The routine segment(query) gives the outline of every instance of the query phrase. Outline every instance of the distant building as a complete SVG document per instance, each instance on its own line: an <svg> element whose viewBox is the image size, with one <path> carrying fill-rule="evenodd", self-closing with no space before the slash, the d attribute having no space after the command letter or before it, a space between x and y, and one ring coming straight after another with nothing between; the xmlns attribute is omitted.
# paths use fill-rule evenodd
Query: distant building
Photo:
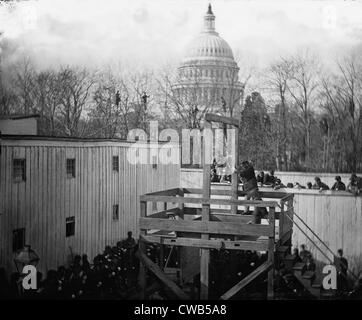
<svg viewBox="0 0 362 320"><path fill-rule="evenodd" d="M206 107L208 107L208 112L218 113L223 115L235 117L239 119L241 110L242 96L244 87L238 78L239 67L235 61L232 50L228 43L215 31L215 16L212 11L211 5L209 5L208 10L204 18L204 29L190 44L186 50L186 54L181 64L178 69L178 77L177 81L172 88L174 95L187 104L193 105L197 104L201 112Z"/></svg>
<svg viewBox="0 0 362 320"><path fill-rule="evenodd" d="M39 115L0 115L0 130L1 134L6 135L38 135L38 121Z"/></svg>

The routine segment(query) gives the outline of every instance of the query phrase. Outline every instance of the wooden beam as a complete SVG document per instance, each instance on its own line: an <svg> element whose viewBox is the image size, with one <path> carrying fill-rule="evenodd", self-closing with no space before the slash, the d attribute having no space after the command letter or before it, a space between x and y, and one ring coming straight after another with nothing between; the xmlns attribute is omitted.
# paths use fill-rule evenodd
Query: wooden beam
<svg viewBox="0 0 362 320"><path fill-rule="evenodd" d="M201 208L195 207L185 207L184 210L184 214L189 215L200 215L201 213ZM216 208L211 208L210 211L211 214L223 214L230 215L230 210L226 209ZM242 216L242 210L238 210L238 213L235 215L232 216Z"/></svg>
<svg viewBox="0 0 362 320"><path fill-rule="evenodd" d="M206 113L205 116L205 120L209 122L217 122L231 125L237 127L239 127L239 121L233 118L223 116L215 115L217 114Z"/></svg>
<svg viewBox="0 0 362 320"><path fill-rule="evenodd" d="M285 244L288 240L291 240L292 232L292 230L288 230L290 231L284 231L284 233L282 237L279 237L279 245L281 245L281 246Z"/></svg>
<svg viewBox="0 0 362 320"><path fill-rule="evenodd" d="M185 204L183 203L179 203L179 217L182 219L184 219L184 210ZM184 193L182 188L180 188L179 191L179 197L184 197Z"/></svg>
<svg viewBox="0 0 362 320"><path fill-rule="evenodd" d="M284 197L289 196L287 193L278 191L262 191L258 190L262 198L278 199L282 199ZM220 187L213 185L211 185L211 195L223 195L227 196L230 195L231 186L229 185L225 188L221 189ZM201 194L203 193L203 189L199 188L183 188L185 194ZM238 196L242 197L246 195L246 192L243 191L238 189ZM238 186L241 187L241 185Z"/></svg>
<svg viewBox="0 0 362 320"><path fill-rule="evenodd" d="M284 234L284 227L285 221L284 210L285 204L283 200L281 202L281 211L279 217L279 239L283 239L282 238Z"/></svg>
<svg viewBox="0 0 362 320"><path fill-rule="evenodd" d="M235 170L234 171L232 175L232 190L231 199L236 200L238 200L238 194L239 176L238 172L239 171ZM240 120L238 121L239 123L236 132L234 144L235 154L235 161L234 165L236 170L239 165L239 130ZM232 205L231 208L231 213L236 214L238 210L238 206L236 205Z"/></svg>
<svg viewBox="0 0 362 320"><path fill-rule="evenodd" d="M251 200L242 200L220 199L210 199L202 197L195 198L191 197L183 197L163 196L141 195L140 198L141 201L156 202L163 202L186 203L194 203L203 205L204 204L227 205L249 206L260 207L277 207L279 202L273 201Z"/></svg>
<svg viewBox="0 0 362 320"><path fill-rule="evenodd" d="M221 300L227 300L234 296L237 293L248 284L264 272L268 271L272 266L272 264L271 263L267 261L260 266L243 279L220 297Z"/></svg>
<svg viewBox="0 0 362 320"><path fill-rule="evenodd" d="M245 241L241 240L237 241L230 241L219 239L211 239L189 238L184 238L180 237L174 238L164 238L159 236L147 235L146 236L142 236L145 241L153 243L161 243L165 245L181 246L202 248L209 249L219 249L223 248L229 250L240 250L263 251L268 251L268 241Z"/></svg>
<svg viewBox="0 0 362 320"><path fill-rule="evenodd" d="M147 257L147 255L142 252L137 251L137 255L140 260L144 266L148 268L162 283L166 286L180 299L184 300L188 300L190 299L188 295L184 292L171 280L164 274L157 264L156 264Z"/></svg>
<svg viewBox="0 0 362 320"><path fill-rule="evenodd" d="M169 219L149 218L139 218L139 229L152 229L170 231L193 232L205 234L218 234L241 235L266 236L270 236L274 234L274 230L268 225L250 224L231 222L198 221L173 220Z"/></svg>
<svg viewBox="0 0 362 320"><path fill-rule="evenodd" d="M289 200L294 198L294 194L292 193L290 194L285 194L285 196L281 199L285 202L288 202Z"/></svg>
<svg viewBox="0 0 362 320"><path fill-rule="evenodd" d="M173 209L169 209L158 212L156 212L147 216L149 218L165 218L165 219L169 218L170 215L179 215L180 213L180 209L178 208L171 208Z"/></svg>
<svg viewBox="0 0 362 320"><path fill-rule="evenodd" d="M201 248L200 267L200 300L207 300L209 296L209 271L210 253L209 249ZM210 200L211 190L211 166L209 161L207 161L207 144L210 144L211 141L206 141L204 134L203 148L204 152L203 153L203 198ZM204 223L210 220L210 203L202 203L202 222ZM210 124L205 117L205 129L210 131ZM202 234L201 236L202 240L209 240L209 234Z"/></svg>
<svg viewBox="0 0 362 320"><path fill-rule="evenodd" d="M140 265L139 277L139 281L141 289L140 295L142 300L146 298L146 289L147 285L146 278L146 272L145 268L143 264ZM145 244L142 238L146 233L145 231L141 230L140 231L139 248L138 250L142 255L144 251L145 253ZM141 218L145 218L147 214L147 203L143 201L140 204L140 214Z"/></svg>
<svg viewBox="0 0 362 320"><path fill-rule="evenodd" d="M226 209L212 208L210 210L210 220L213 221L219 221L232 222L232 221L248 223L251 219L251 215L250 214L246 215L244 215L240 209L237 214L230 214L230 210ZM193 207L185 207L184 210L184 214L187 215L191 215L196 216L201 215L201 208ZM280 212L275 212L275 220L279 219Z"/></svg>
<svg viewBox="0 0 362 320"><path fill-rule="evenodd" d="M269 241L268 250L268 262L273 266L269 272L268 271L268 276L267 295L268 299L274 299L274 261L275 253L274 255L275 245L275 209L276 208L273 207L269 208L269 213L268 215L269 219L269 223L272 231L272 235L269 236L269 238L268 243Z"/></svg>
<svg viewBox="0 0 362 320"><path fill-rule="evenodd" d="M171 196L175 196L179 194L180 188L175 188L171 189L164 190L148 193L145 195L158 195Z"/></svg>

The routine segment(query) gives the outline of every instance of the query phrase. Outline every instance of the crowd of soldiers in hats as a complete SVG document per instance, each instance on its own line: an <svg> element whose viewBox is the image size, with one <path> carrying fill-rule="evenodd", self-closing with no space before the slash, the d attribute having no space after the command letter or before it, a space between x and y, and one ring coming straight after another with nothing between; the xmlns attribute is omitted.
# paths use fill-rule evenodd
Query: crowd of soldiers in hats
<svg viewBox="0 0 362 320"><path fill-rule="evenodd" d="M48 270L45 280L40 272L37 273L37 290L23 290L21 284L22 280L19 273L13 273L8 281L4 269L0 269L0 299L75 299L130 299L137 294L137 280L139 269L139 262L135 254L137 247L136 242L132 236L132 232L129 232L127 239L118 242L116 246L106 246L103 252L94 257L93 264L89 262L87 255L75 255L69 267L60 266L55 270Z"/></svg>
<svg viewBox="0 0 362 320"><path fill-rule="evenodd" d="M239 167L235 168L239 175L240 183L243 184L245 191L249 191L253 190L253 196L249 195L249 199L255 198L259 197L255 193L255 186L266 187L270 187L276 190L283 188L308 189L312 189L321 191L326 190L343 191L347 191L356 195L362 194L362 178L353 173L351 174L348 185L342 182L341 176L337 175L335 178L335 183L330 187L326 184L317 175L314 179L314 183L308 182L305 187L298 182L290 182L285 185L282 182L275 174L274 170L270 170L267 174L260 170L257 175L251 161L243 161ZM215 158L211 167L211 182L231 183L231 175L230 170L227 170L227 164L218 164Z"/></svg>

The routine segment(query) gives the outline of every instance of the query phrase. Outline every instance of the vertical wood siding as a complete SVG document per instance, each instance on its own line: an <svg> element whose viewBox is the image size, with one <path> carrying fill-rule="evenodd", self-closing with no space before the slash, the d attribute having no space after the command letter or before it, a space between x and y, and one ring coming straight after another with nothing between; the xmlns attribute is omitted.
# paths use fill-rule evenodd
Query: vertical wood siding
<svg viewBox="0 0 362 320"><path fill-rule="evenodd" d="M316 194L299 193L295 193L294 200L295 212L304 220L326 245L330 247L335 254L339 248L343 248L344 254L355 273L362 272L362 197L358 197L351 195L342 195ZM294 226L293 231L293 245L298 247L302 244L306 244L308 248L312 253L316 260L327 263L328 261L315 247L307 237ZM324 252L332 259L332 256L311 232L307 231L308 236L321 247ZM304 226L302 230L307 230Z"/></svg>
<svg viewBox="0 0 362 320"><path fill-rule="evenodd" d="M4 266L9 272L14 270L12 246L12 234L14 229L25 228L26 241L40 256L39 270L43 272L69 262L70 254L86 254L91 258L102 252L106 245L114 245L126 236L128 231L132 230L134 237L138 237L139 196L144 193L179 187L180 168L178 164L165 164L159 163L156 169L150 164L132 164L127 161L127 154L130 144L121 142L90 143L84 142L43 142L26 140L2 140L0 176L0 266ZM26 182L13 182L12 172L13 158L26 158ZM76 158L76 178L66 178L66 158ZM75 235L66 239L66 217L75 216ZM112 156L119 156L119 173L112 170ZM119 221L114 221L112 217L114 203L119 205Z"/></svg>
<svg viewBox="0 0 362 320"><path fill-rule="evenodd" d="M310 190L285 188L279 191L294 193L294 210L307 224L331 249L335 254L340 247L344 250L344 254L355 273L362 272L362 197L353 195L347 192ZM336 174L317 174L295 173L286 172L284 173L276 172L276 175L281 178L284 183L293 181L303 183L306 181L313 181L314 176L320 176L322 180L331 185ZM181 187L202 188L202 169L186 169L181 169L181 177L180 179ZM308 248L319 262L325 263L329 262L295 225L293 228L293 245L298 247L302 244L306 244ZM301 222L296 218L294 219L315 243L320 244L317 238L313 236ZM341 175L343 181L347 183L350 175ZM331 258L333 256L321 245L322 250ZM261 188L261 190L270 191L270 189L265 189Z"/></svg>

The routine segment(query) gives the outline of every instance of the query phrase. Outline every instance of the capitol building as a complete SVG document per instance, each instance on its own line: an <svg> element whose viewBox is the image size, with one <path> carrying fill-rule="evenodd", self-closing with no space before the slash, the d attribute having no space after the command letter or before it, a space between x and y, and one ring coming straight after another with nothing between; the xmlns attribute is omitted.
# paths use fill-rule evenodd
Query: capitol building
<svg viewBox="0 0 362 320"><path fill-rule="evenodd" d="M177 79L172 87L173 94L185 105L189 105L190 108L194 108L194 112L202 113L211 112L226 116L234 117L239 119L241 110L242 99L244 86L238 79L239 68L234 58L232 50L227 42L216 32L215 25L215 16L213 13L210 3L204 19L204 27L201 33L187 46L186 53L177 71Z"/></svg>

